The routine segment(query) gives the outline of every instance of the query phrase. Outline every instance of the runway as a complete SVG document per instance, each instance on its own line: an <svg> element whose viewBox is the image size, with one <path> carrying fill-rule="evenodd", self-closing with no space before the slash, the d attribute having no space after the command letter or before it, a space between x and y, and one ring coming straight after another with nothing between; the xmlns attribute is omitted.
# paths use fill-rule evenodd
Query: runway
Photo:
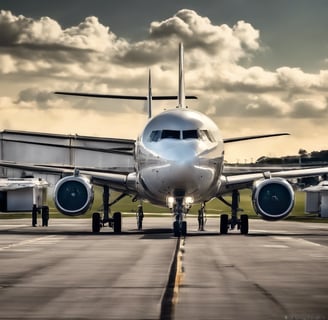
<svg viewBox="0 0 328 320"><path fill-rule="evenodd" d="M208 218L205 232L197 231L196 219L188 219L188 235L185 240L173 238L170 230L172 222L171 217L159 218L146 217L144 221L145 232L135 231L135 218L123 218L123 234L117 235L107 228L97 235L90 234L90 221L85 219L62 219L50 220L49 228L31 227L29 220L0 220L0 319L284 319L305 319L328 320L328 224L285 222L270 223L258 220L250 220L250 236L240 236L236 230L225 236L218 235L218 219ZM174 288L169 281L177 246L180 245L176 282ZM167 294L168 289L175 293L173 303Z"/></svg>

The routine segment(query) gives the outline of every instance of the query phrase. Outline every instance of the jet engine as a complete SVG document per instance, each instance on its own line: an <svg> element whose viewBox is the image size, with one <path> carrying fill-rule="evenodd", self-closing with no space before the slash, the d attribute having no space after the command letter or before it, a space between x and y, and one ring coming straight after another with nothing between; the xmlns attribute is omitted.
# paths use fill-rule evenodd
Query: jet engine
<svg viewBox="0 0 328 320"><path fill-rule="evenodd" d="M294 205L294 198L295 200L294 192L291 186L285 179L279 178L271 178L269 179L256 181L253 188L252 199L253 207L256 213L260 215L265 220L274 221L282 219L288 216L292 210Z"/></svg>
<svg viewBox="0 0 328 320"><path fill-rule="evenodd" d="M69 176L59 180L55 186L54 191L54 201L57 208L60 212L66 215L71 216L76 216L84 214L90 207L93 203L94 195L93 186L87 178L79 176Z"/></svg>

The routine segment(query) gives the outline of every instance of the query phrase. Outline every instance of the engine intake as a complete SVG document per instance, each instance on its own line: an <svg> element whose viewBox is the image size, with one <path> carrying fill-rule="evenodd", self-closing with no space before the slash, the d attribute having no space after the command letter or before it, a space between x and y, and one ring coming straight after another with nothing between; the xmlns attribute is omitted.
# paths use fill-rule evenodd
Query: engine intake
<svg viewBox="0 0 328 320"><path fill-rule="evenodd" d="M288 216L292 210L294 206L294 201L295 199L294 192L291 186L285 179L279 178L270 178L272 179L260 180L255 182L252 195L252 201L255 212L261 216L265 220L274 221L282 219Z"/></svg>
<svg viewBox="0 0 328 320"><path fill-rule="evenodd" d="M90 207L92 205L94 197L93 187L88 179L84 177L76 176L69 176L59 180L55 186L54 191L54 201L57 208L60 212L66 215L71 216L76 216L84 214Z"/></svg>

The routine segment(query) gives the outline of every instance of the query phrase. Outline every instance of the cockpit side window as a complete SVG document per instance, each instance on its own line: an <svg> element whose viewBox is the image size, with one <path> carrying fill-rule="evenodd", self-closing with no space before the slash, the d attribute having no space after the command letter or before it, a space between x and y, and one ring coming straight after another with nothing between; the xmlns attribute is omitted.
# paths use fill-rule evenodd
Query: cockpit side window
<svg viewBox="0 0 328 320"><path fill-rule="evenodd" d="M215 142L215 139L212 133L207 130L199 130L199 133L202 140L209 140L211 142Z"/></svg>
<svg viewBox="0 0 328 320"><path fill-rule="evenodd" d="M161 136L161 130L155 130L151 132L150 137L150 141L152 142L156 142L160 140Z"/></svg>
<svg viewBox="0 0 328 320"><path fill-rule="evenodd" d="M196 130L184 130L183 133L183 139L197 139L199 138L198 131Z"/></svg>
<svg viewBox="0 0 328 320"><path fill-rule="evenodd" d="M180 139L180 131L174 130L163 130L162 133L161 138L164 139Z"/></svg>

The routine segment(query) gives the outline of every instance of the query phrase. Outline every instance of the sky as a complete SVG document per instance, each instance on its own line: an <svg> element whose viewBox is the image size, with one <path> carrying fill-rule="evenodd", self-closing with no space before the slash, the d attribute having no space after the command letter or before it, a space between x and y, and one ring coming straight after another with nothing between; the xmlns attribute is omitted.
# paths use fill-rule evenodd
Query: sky
<svg viewBox="0 0 328 320"><path fill-rule="evenodd" d="M172 1L136 0L68 0L45 1L39 0L0 0L0 130L8 129L55 133L90 135L135 139L148 120L144 102L95 99L57 96L52 93L57 90L102 93L147 95L148 69L152 71L153 95L176 94L178 86L178 44L183 41L185 49L185 72L186 94L198 96L198 100L188 102L189 107L205 113L216 122L225 138L267 133L288 132L292 135L269 139L236 143L226 145L226 159L231 162L253 161L262 156L296 155L301 148L309 152L327 149L328 91L328 4L327 0L278 0L274 1L244 0L178 0ZM154 103L155 114L176 106L176 102L161 102Z"/></svg>

